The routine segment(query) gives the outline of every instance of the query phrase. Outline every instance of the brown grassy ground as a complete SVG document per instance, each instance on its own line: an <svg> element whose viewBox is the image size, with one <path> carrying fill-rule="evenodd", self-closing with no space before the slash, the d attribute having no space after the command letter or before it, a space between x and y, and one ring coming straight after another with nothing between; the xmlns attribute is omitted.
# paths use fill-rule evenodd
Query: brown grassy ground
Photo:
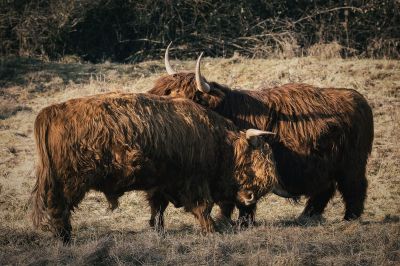
<svg viewBox="0 0 400 266"><path fill-rule="evenodd" d="M34 183L35 154L33 136L33 122L38 111L47 105L80 96L111 91L123 91L142 92L150 88L154 80L165 72L160 61L147 62L135 65L60 63L46 63L24 59L3 59L0 68L0 264L119 264L155 264L162 265L185 264L225 264L248 265L259 264L296 265L300 264L371 265L400 265L400 62L384 60L354 60L303 58L283 60L252 60L237 57L229 59L204 59L204 74L210 79L236 87L251 89L293 82L302 82L316 85L354 88L366 96L374 110L375 128L374 148L368 166L369 189L365 212L360 222L342 222L343 206L339 194L329 203L325 215L326 221L304 227L293 222L305 203L295 205L273 195L267 197L260 203L257 215L260 225L246 230L233 230L227 227L223 233L204 237L199 234L198 227L192 216L170 206L166 214L166 235L160 236L148 228L149 210L141 192L126 193L118 209L113 212L109 211L104 196L95 192L89 193L73 216L73 242L71 246L64 246L45 233L33 230L28 216L30 192ZM194 68L194 62L172 61L178 70Z"/></svg>

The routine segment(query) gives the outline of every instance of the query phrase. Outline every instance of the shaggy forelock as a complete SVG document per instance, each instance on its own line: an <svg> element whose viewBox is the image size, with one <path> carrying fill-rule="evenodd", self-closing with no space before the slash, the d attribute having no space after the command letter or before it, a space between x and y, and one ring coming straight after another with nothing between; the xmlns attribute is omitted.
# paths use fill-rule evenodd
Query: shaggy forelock
<svg viewBox="0 0 400 266"><path fill-rule="evenodd" d="M263 195L270 191L273 185L277 183L278 177L275 165L275 161L273 155L272 150L268 143L262 142L257 149L253 148L246 138L244 133L241 133L241 137L236 140L234 144L235 164L235 174L238 179L238 183L242 186L242 188L255 191L258 195Z"/></svg>

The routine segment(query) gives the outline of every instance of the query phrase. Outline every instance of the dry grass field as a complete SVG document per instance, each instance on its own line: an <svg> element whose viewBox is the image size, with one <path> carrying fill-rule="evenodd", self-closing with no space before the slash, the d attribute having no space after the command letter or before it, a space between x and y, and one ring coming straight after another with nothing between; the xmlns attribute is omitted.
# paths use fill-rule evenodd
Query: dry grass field
<svg viewBox="0 0 400 266"><path fill-rule="evenodd" d="M256 89L262 86L271 86L294 82L301 82L315 85L353 88L365 95L374 111L375 135L373 150L368 165L369 190L364 213L360 221L348 222L342 221L344 209L339 193L327 206L324 222L301 225L295 222L304 207L304 199L297 205L273 195L266 196L259 204L257 215L258 225L245 230L223 227L222 232L207 236L201 236L195 218L182 210L169 206L166 213L166 234L160 235L148 228L149 209L141 191L126 193L120 200L120 207L111 213L103 194L90 192L72 216L73 238L71 246L65 246L47 234L33 229L29 217L29 197L35 180L34 171L36 158L33 136L33 124L36 114L45 106L72 98L112 91L143 92L151 88L153 81L165 73L162 61L153 61L132 65L106 63L96 65L79 63L70 58L60 62L42 62L30 59L2 59L0 66L0 265L108 264L125 265L299 265L400 265L400 61L380 60L365 60L321 59L309 57L277 60L247 59L235 56L227 59L203 59L203 74L210 80L215 80L233 87ZM194 70L194 61L171 61L177 70Z"/></svg>

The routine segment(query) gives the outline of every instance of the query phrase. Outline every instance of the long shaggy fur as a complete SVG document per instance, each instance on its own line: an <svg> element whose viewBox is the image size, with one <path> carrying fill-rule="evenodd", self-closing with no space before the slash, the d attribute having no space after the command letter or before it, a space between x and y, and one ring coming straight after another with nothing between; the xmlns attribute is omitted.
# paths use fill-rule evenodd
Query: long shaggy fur
<svg viewBox="0 0 400 266"><path fill-rule="evenodd" d="M37 119L35 123L35 132L36 148L39 160L37 164L36 172L36 176L40 176L41 178L37 180L33 192L34 197L32 201L34 205L33 208L32 219L33 217L33 223L35 227L46 226L46 222L48 218L46 214L46 208L48 204L47 198L52 199L52 194L48 195L49 190L54 186L54 181L52 178L53 172L51 163L49 157L48 153L47 136L47 132L48 124L44 121Z"/></svg>
<svg viewBox="0 0 400 266"><path fill-rule="evenodd" d="M185 99L174 99L143 94L120 94L112 93L71 100L44 108L38 115L35 122L35 136L39 161L37 171L37 180L33 193L33 223L37 226L46 226L65 240L69 239L71 229L70 220L70 211L79 204L88 190L93 189L103 192L113 207L117 207L118 199L124 192L132 190L151 190L194 213L206 230L212 230L210 224L202 218L203 211L194 211L199 205L222 201L235 202L237 192L242 189L252 189L260 196L268 192L277 179L272 152L268 144L260 140L260 145L254 147L247 142L245 134L238 131L234 124L213 112Z"/></svg>
<svg viewBox="0 0 400 266"><path fill-rule="evenodd" d="M214 82L208 82L211 89L210 93L202 93L196 89L195 77L194 73L179 73L174 75L161 77L155 84L149 93L160 95L168 95L175 98L187 98L209 108L230 119L241 129L254 128L276 132L276 140L272 146L280 179L280 185L294 197L304 195L310 198L305 211L306 215L320 214L328 201L333 195L336 185L343 196L346 206L346 219L356 218L361 214L366 193L367 183L365 176L365 171L367 160L372 148L373 136L373 120L372 111L365 98L354 90L334 88L318 88L305 84L289 84L273 88L267 88L256 91L240 90L234 90Z"/></svg>

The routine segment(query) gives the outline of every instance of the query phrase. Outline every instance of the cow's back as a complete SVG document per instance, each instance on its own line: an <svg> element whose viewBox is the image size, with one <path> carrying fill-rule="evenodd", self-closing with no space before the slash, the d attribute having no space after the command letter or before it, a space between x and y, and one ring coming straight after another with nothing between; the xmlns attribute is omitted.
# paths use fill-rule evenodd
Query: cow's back
<svg viewBox="0 0 400 266"><path fill-rule="evenodd" d="M100 177L98 181L107 178L107 173L118 173L123 176L129 176L135 171L135 167L142 167L143 175L153 176L154 180L146 179L151 183L139 184L145 188L161 181L156 178L164 178L169 175L172 180L180 180L182 177L194 174L198 176L205 175L209 173L218 174L218 167L215 162L219 161L227 146L225 142L228 131L236 129L232 123L213 112L185 99L173 99L143 94L123 94L113 93L71 100L45 108L42 112L52 116L48 132L49 145L53 163L61 175L72 172L81 173L91 173L87 175L79 175L83 182L91 183L93 178ZM104 186L100 183L95 186ZM169 183L171 180L163 180Z"/></svg>
<svg viewBox="0 0 400 266"><path fill-rule="evenodd" d="M373 136L373 121L371 109L364 97L355 90L330 88L318 88L304 84L288 84L283 86L255 91L240 90L227 93L223 102L215 109L218 113L230 119L241 129L254 128L276 132L277 142L272 145L277 164L278 171L288 187L292 188L292 192L302 194L319 186L329 185L330 180L340 171L344 172L346 168L364 167L372 146Z"/></svg>

